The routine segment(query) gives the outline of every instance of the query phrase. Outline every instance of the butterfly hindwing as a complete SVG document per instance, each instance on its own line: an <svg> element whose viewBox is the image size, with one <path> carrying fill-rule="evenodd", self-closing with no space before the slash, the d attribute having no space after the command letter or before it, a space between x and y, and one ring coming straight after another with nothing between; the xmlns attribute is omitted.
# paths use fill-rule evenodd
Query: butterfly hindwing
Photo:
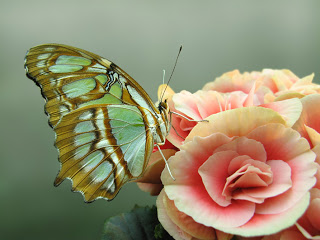
<svg viewBox="0 0 320 240"><path fill-rule="evenodd" d="M56 133L56 146L59 152L59 160L61 164L61 168L55 182L57 186L66 178L72 179L72 190L81 192L84 196L85 200L89 202L99 198L113 199L123 184L142 175L153 148L154 140L153 135L150 130L152 126L157 126L159 119L155 116L160 113L146 93L128 74L111 62L87 51L59 44L48 44L31 48L27 54L25 66L28 75L41 89L42 94L46 101L45 110L49 117L49 123Z"/></svg>
<svg viewBox="0 0 320 240"><path fill-rule="evenodd" d="M153 146L153 138L145 128L144 120L137 106L115 105L106 105L94 106L94 105L79 109L65 116L55 129L56 135L56 145L59 150L62 166L54 184L58 185L66 178L72 179L73 185L73 190L82 192L88 202L100 197L111 199L115 196L122 185L131 179L139 177L142 174L150 154L150 150Z"/></svg>

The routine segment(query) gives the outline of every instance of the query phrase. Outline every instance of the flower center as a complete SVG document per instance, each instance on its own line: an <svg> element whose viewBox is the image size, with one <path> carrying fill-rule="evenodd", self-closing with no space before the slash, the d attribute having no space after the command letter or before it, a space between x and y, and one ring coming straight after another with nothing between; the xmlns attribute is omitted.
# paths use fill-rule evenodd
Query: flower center
<svg viewBox="0 0 320 240"><path fill-rule="evenodd" d="M270 168L265 168L265 165L263 171L260 167L256 165L254 159L253 162L245 164L227 178L222 194L224 196L229 200L233 198L238 198L240 193L241 195L244 189L266 187L272 183L273 176ZM266 164L259 162L259 166L260 164L266 165Z"/></svg>

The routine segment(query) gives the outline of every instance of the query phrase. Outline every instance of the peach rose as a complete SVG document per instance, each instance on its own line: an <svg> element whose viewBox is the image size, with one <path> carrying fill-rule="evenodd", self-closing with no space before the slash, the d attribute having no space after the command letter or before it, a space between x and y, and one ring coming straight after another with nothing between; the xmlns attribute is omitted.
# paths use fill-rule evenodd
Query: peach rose
<svg viewBox="0 0 320 240"><path fill-rule="evenodd" d="M304 215L300 218L296 224L297 227L307 240L308 239L320 239L320 189L316 188L312 188L310 192L311 192L311 198L309 206L307 210Z"/></svg>
<svg viewBox="0 0 320 240"><path fill-rule="evenodd" d="M178 210L175 206L173 201L168 198L163 189L157 199L157 204L158 218L161 224L172 237L177 240L195 240L199 239L204 240L230 240L233 235L222 232L211 227L206 226L196 222L189 216Z"/></svg>
<svg viewBox="0 0 320 240"><path fill-rule="evenodd" d="M315 186L313 187L316 188L320 189L320 145L318 145L316 146L311 150L316 154L316 158L315 162L317 163L317 172L315 176L317 181L316 182Z"/></svg>
<svg viewBox="0 0 320 240"><path fill-rule="evenodd" d="M250 73L246 72L242 74L237 69L232 71L228 72L217 78L212 82L206 83L202 90L208 91L212 90L224 93L239 91L243 92L248 94L255 85L255 93L258 98L260 102L264 102L264 95L268 93L273 93L267 86L263 86L262 81L262 76L264 75L260 72L255 71Z"/></svg>
<svg viewBox="0 0 320 240"><path fill-rule="evenodd" d="M255 71L250 73L246 72L242 74L237 70L228 72L217 78L212 82L207 83L203 88L204 91L213 90L226 93L226 92L241 91L248 94L254 84L256 85L255 94L261 102L272 102L282 95L287 95L297 97L316 93L320 93L320 85L312 83L314 75L312 74L301 79L289 70L283 70L264 69L260 72Z"/></svg>
<svg viewBox="0 0 320 240"><path fill-rule="evenodd" d="M174 145L179 148L192 129L198 123L190 120L200 121L213 114L237 108L253 106L259 106L272 109L278 112L287 122L287 126L291 127L296 122L300 115L302 110L302 105L299 99L295 98L269 103L260 102L258 98L254 93L255 88L254 85L248 94L240 91L236 91L228 93L222 93L215 91L204 91L200 90L193 94L187 91L181 91L180 93L176 93L169 87L167 87L165 97L168 101L169 107L172 112L171 117L171 129L167 139L169 141ZM158 88L161 93L166 85L162 85Z"/></svg>
<svg viewBox="0 0 320 240"><path fill-rule="evenodd" d="M160 176L162 172L165 167L165 163L163 158L159 152L157 147L155 147L152 153L150 158L146 169L145 172L142 177L134 181L137 182L138 187L143 191L148 192L153 196L159 195L159 194L163 187L163 185L161 181ZM173 146L169 141L165 141L167 142L162 146L160 146L162 152L164 156L167 160L176 153L178 149Z"/></svg>
<svg viewBox="0 0 320 240"><path fill-rule="evenodd" d="M169 232L167 221L171 221L185 232L189 223L192 229L198 224L203 227L205 233L215 231L244 236L259 236L273 234L291 226L301 217L308 206L310 197L310 190L316 181L314 176L317 169L315 162L315 153L311 151L308 141L300 136L298 132L286 126L286 122L283 117L273 110L260 107L243 107L214 114L207 118L208 122L198 123L191 131L177 153L169 159L170 168L177 181L172 180L166 168L162 173L161 179L164 186L163 193L158 197L157 206L162 208L161 213L166 213L168 218L158 216L160 221ZM194 232L190 230L189 235L197 237Z"/></svg>
<svg viewBox="0 0 320 240"><path fill-rule="evenodd" d="M278 233L267 236L256 238L239 238L242 240L299 240L316 239L320 239L320 189L314 188L310 190L311 196L309 207L303 215L297 222L294 226L288 228Z"/></svg>
<svg viewBox="0 0 320 240"><path fill-rule="evenodd" d="M189 134L192 129L197 123L187 119L197 120L201 120L211 115L219 112L242 107L259 105L259 100L253 96L254 88L248 94L238 91L230 93L221 93L214 91L198 91L193 94L187 91L183 91L179 93L175 93L168 85L161 85L158 90L159 98L160 99L165 88L166 88L165 93L163 98L168 100L168 103L171 111L176 112L171 115L171 129L166 142L161 148L167 159L175 153L182 144L184 140ZM165 165L163 160L157 148L155 148L149 161L147 169L143 177L136 180L140 189L144 191L148 192L152 195L158 195L160 192L163 186L160 179L160 175ZM290 127L296 122L300 115L302 109L302 105L298 99L290 99L266 104L262 104L259 106L272 109L281 114L286 121L286 125ZM175 114L176 113L186 116L185 117Z"/></svg>
<svg viewBox="0 0 320 240"><path fill-rule="evenodd" d="M303 107L303 109L300 117L293 127L295 129L304 137L308 140L311 146L315 146L319 144L320 144L320 107L319 109L320 101L320 94L313 94L303 97L301 100Z"/></svg>

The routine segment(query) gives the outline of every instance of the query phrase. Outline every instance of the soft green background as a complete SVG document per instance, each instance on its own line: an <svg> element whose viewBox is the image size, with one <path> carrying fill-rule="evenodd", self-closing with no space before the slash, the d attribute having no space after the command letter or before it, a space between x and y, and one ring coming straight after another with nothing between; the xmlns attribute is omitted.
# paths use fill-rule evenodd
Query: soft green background
<svg viewBox="0 0 320 240"><path fill-rule="evenodd" d="M23 59L26 52L30 47L40 44L54 42L77 46L101 55L117 63L139 82L155 100L157 87L162 82L162 70L166 68L168 76L172 68L178 49L182 43L183 49L171 85L177 91L184 89L191 91L199 89L207 82L227 71L238 69L242 71L260 70L264 68L288 68L301 77L314 72L317 80L320 76L320 1L252 1L229 0L225 1L147 0L58 0L54 1L34 0L9 0L1 2L0 9L1 76L0 85L0 124L1 128L0 157L0 239L99 239L103 223L106 218L130 210L134 204L151 205L155 203L155 199L140 191L133 182L122 189L114 201L109 202L102 200L89 204L84 203L80 194L70 192L70 182L66 181L58 188L53 188L53 181L58 170L57 152L53 146L54 134L47 124L47 119L43 112L44 102L38 89L33 82L26 78L23 67Z"/></svg>

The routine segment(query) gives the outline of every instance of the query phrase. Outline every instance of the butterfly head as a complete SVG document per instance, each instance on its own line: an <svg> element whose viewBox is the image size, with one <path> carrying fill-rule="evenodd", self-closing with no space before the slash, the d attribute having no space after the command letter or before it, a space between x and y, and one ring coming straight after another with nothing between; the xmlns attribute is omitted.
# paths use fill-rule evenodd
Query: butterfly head
<svg viewBox="0 0 320 240"><path fill-rule="evenodd" d="M169 111L170 113L169 107L167 103L167 99L163 100L165 101L160 101L157 105L158 111L159 109L158 122L159 126L158 126L161 133L161 139L155 141L160 145L162 145L165 143L165 139L169 132Z"/></svg>
<svg viewBox="0 0 320 240"><path fill-rule="evenodd" d="M167 99L163 100L165 101L160 101L158 105L159 112L162 114L162 112L166 113L168 116L169 112L169 107L167 103Z"/></svg>

